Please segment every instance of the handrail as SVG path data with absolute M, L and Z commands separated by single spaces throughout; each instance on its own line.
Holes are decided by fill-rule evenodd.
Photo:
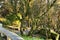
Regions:
M 23 40 L 23 38 L 12 32 L 0 26 L 0 33 L 2 33 L 8 37 L 12 39 L 10 40 Z

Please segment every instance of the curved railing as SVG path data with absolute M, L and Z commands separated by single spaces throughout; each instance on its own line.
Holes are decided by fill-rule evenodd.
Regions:
M 23 38 L 12 32 L 4 28 L 0 25 L 0 34 L 3 34 L 7 36 L 7 40 L 23 40 Z

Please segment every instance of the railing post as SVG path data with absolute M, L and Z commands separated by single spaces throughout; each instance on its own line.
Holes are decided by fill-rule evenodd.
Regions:
M 11 38 L 7 37 L 7 40 L 11 40 Z

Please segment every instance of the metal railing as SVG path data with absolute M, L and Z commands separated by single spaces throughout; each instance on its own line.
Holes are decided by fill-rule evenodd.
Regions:
M 6 35 L 7 39 L 8 40 L 25 40 L 23 38 L 17 35 L 17 34 L 10 31 L 2 27 L 2 24 L 0 24 L 0 34 L 2 34 Z

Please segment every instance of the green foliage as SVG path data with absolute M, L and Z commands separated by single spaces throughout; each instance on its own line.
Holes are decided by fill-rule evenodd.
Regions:
M 21 36 L 25 39 L 23 40 L 44 40 L 46 39 L 35 37 L 25 36 Z
M 7 20 L 2 23 L 5 25 L 11 25 L 11 24 L 9 20 Z
M 4 22 L 5 24 L 9 24 L 12 23 L 13 21 L 15 21 L 15 20 L 20 20 L 21 23 L 23 23 L 21 25 L 23 29 L 23 27 L 31 27 L 31 30 L 29 31 L 29 35 L 32 35 L 33 34 L 33 32 L 36 32 L 34 30 L 38 30 L 38 27 L 39 29 L 45 28 L 46 29 L 46 31 L 50 29 L 52 29 L 57 32 L 59 27 L 60 28 L 59 26 L 60 26 L 59 24 L 60 24 L 59 22 L 60 22 L 59 16 L 60 14 L 59 13 L 58 10 L 59 8 L 57 8 L 57 6 L 55 5 L 57 0 L 38 0 L 36 1 L 36 0 L 10 0 L 11 1 L 6 4 L 7 6 L 4 6 L 4 7 L 8 7 L 8 9 L 10 10 L 9 13 L 11 13 L 11 14 L 8 14 L 5 16 L 7 20 L 7 22 L 6 21 Z M 41 34 L 44 32 L 45 32 L 44 30 L 40 30 Z M 20 14 L 22 15 L 22 18 L 20 19 Z M 48 32 L 45 33 L 49 34 Z M 11 9 L 13 10 L 11 11 Z M 28 18 L 26 18 L 28 16 Z M 28 20 L 31 19 L 31 20 Z M 10 8 L 12 8 L 10 9 Z M 58 15 L 56 16 L 56 15 Z M 18 2 L 19 1 L 19 2 Z M 31 6 L 30 5 L 31 5 Z M 11 13 L 12 12 L 12 13 Z M 57 19 L 58 19 L 58 20 Z M 57 31 L 56 30 L 57 30 Z M 48 36 L 48 35 L 47 35 Z
M 6 16 L 6 20 L 7 19 L 11 22 L 15 21 L 13 20 L 17 20 L 17 19 L 16 15 L 12 14 L 9 14 L 9 16 Z

